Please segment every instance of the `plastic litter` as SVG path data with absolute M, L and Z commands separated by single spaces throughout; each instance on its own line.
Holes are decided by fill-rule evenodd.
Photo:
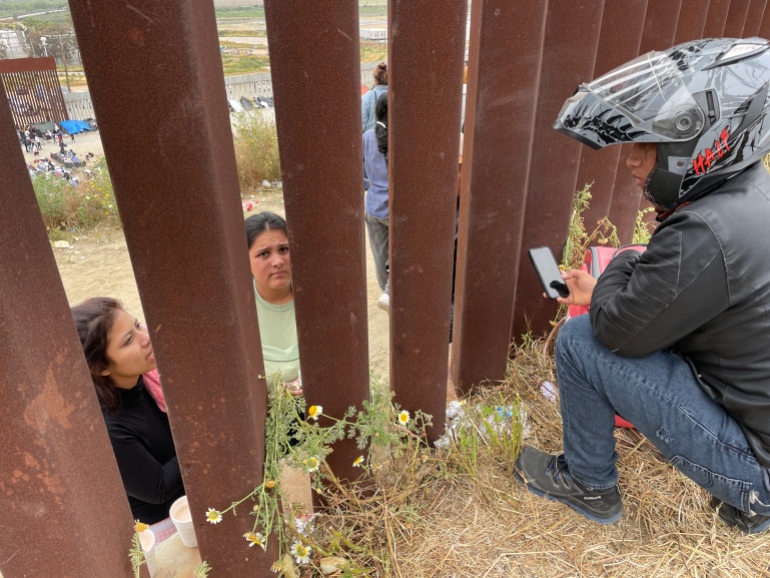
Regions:
M 557 389 L 555 385 L 549 381 L 544 381 L 540 387 L 541 392 L 546 399 L 551 402 L 556 402 L 558 396 Z

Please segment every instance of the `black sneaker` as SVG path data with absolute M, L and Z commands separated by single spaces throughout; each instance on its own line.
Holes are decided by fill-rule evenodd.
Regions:
M 563 454 L 556 456 L 545 453 L 530 447 L 524 447 L 515 463 L 515 475 L 531 492 L 555 501 L 564 503 L 591 520 L 604 524 L 610 524 L 619 520 L 622 514 L 622 500 L 617 486 L 608 489 L 594 490 L 586 488 L 571 476 Z
M 770 515 L 762 515 L 756 514 L 751 517 L 735 507 L 725 503 L 716 497 L 711 497 L 710 506 L 716 510 L 721 520 L 729 526 L 736 526 L 742 531 L 747 534 L 758 534 L 767 531 L 770 527 Z

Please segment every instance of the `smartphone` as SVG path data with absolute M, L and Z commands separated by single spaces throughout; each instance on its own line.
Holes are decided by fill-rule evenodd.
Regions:
M 549 247 L 538 247 L 529 250 L 529 256 L 539 277 L 546 294 L 548 298 L 553 299 L 569 296 L 569 290 L 561 275 L 561 271 Z

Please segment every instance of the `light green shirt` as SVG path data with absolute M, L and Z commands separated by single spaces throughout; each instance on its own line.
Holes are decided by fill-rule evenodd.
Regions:
M 290 382 L 296 380 L 299 376 L 299 356 L 294 301 L 281 305 L 275 305 L 267 302 L 259 294 L 255 286 L 255 296 L 259 328 L 262 345 L 262 351 L 266 374 L 268 378 L 276 373 L 280 373 L 282 382 Z

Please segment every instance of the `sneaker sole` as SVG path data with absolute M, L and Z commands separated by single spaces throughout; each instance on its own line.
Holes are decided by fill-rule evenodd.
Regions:
M 377 303 L 377 307 L 382 310 L 388 312 L 389 312 L 389 305 L 386 305 L 385 303 L 378 301 Z
M 518 472 L 515 472 L 514 477 L 526 487 L 528 491 L 540 497 L 566 505 L 590 520 L 597 522 L 604 525 L 609 525 L 618 521 L 622 515 L 622 510 L 611 517 L 607 518 L 601 518 L 584 509 L 581 508 L 577 505 L 550 495 L 538 489 L 531 485 L 522 478 Z

